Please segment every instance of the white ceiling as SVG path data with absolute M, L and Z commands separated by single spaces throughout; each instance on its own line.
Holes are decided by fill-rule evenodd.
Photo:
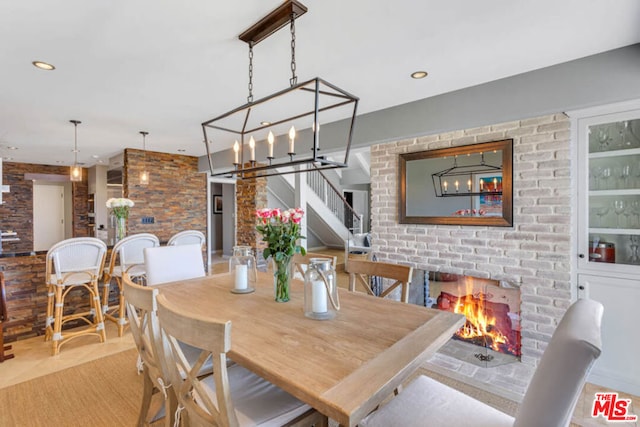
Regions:
M 89 167 L 99 161 L 106 162 L 125 148 L 143 148 L 139 130 L 149 131 L 148 150 L 199 156 L 205 154 L 200 123 L 247 102 L 247 45 L 236 36 L 279 4 L 278 0 L 208 1 L 201 0 L 175 1 L 129 0 L 96 1 L 78 0 L 0 0 L 0 143 L 2 157 L 21 162 L 68 165 L 73 162 L 73 127 L 70 118 L 84 122 L 78 127 L 79 161 Z M 298 77 L 303 80 L 318 76 L 360 97 L 360 114 L 463 88 L 640 42 L 640 1 L 634 0 L 540 0 L 533 2 L 506 0 L 465 1 L 461 0 L 302 0 L 310 11 L 296 21 Z M 258 98 L 289 86 L 289 30 L 282 30 L 254 48 L 254 98 Z M 56 65 L 56 71 L 41 71 L 30 64 L 36 59 Z M 430 76 L 420 81 L 408 77 L 415 70 L 427 70 Z

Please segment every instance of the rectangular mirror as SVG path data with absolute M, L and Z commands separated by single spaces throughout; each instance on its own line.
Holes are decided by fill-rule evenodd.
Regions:
M 400 194 L 399 215 L 399 224 L 432 224 L 488 226 L 513 226 L 512 164 L 513 139 L 404 154 L 400 154 L 399 177 Z

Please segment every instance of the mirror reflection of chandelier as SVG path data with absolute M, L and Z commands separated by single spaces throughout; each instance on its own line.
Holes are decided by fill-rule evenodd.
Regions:
M 453 166 L 436 173 L 432 174 L 432 178 L 435 192 L 437 197 L 473 196 L 482 195 L 502 195 L 502 166 L 496 166 L 486 163 L 484 151 L 477 154 L 472 154 L 464 157 L 474 158 L 479 155 L 480 159 L 479 163 L 464 164 L 458 164 L 458 155 L 453 157 Z
M 249 78 L 247 103 L 202 124 L 207 155 L 212 176 L 233 176 L 246 179 L 323 169 L 343 168 L 347 166 L 358 102 L 358 98 L 318 77 L 301 83 L 297 82 L 295 54 L 295 20 L 308 11 L 305 6 L 294 0 L 287 0 L 240 35 L 239 39 L 249 44 Z M 288 88 L 254 101 L 253 96 L 253 47 L 288 24 L 290 24 L 291 40 L 291 77 Z M 320 143 L 321 125 L 330 122 L 339 122 L 325 133 L 325 141 L 331 140 L 331 146 L 345 152 L 343 160 L 321 153 Z

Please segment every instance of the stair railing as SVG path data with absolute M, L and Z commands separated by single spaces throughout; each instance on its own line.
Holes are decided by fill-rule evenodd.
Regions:
M 335 187 L 322 171 L 318 170 L 307 172 L 307 184 L 317 196 L 323 200 L 324 202 L 334 214 L 353 234 L 358 233 L 362 233 L 362 215 L 357 213 L 350 205 L 339 190 Z

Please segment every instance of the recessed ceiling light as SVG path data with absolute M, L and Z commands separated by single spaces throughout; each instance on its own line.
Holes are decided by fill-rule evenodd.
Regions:
M 4 157 L 3 160 L 7 161 L 11 161 L 14 159 L 11 157 Z
M 95 155 L 95 154 L 91 156 L 93 159 L 97 159 L 101 156 L 98 155 Z
M 40 69 L 50 71 L 55 69 L 55 66 L 52 65 L 48 63 L 40 61 L 33 61 L 32 64 L 36 67 Z
M 424 78 L 429 74 L 425 71 L 416 71 L 411 74 L 411 77 L 415 79 L 420 79 Z
M 264 126 L 272 125 L 271 124 L 271 122 L 267 121 L 261 121 L 260 124 Z
M 186 152 L 186 150 L 184 149 L 179 149 L 176 151 L 181 152 Z
M 8 148 L 6 149 L 13 150 L 18 150 L 18 148 L 14 146 L 9 146 L 5 148 Z

